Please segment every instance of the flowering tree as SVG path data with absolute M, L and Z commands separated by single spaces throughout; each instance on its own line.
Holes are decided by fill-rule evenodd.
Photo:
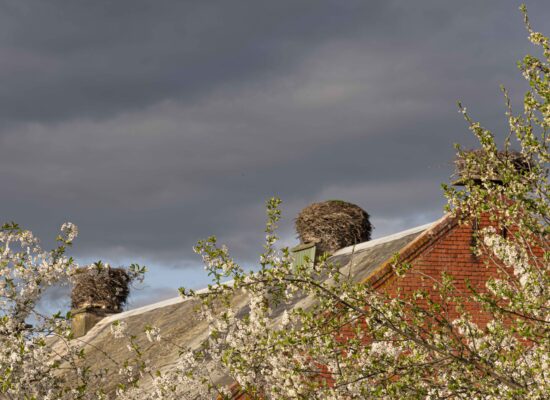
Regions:
M 2 226 L 0 230 L 0 303 L 1 307 L 0 330 L 0 392 L 4 397 L 16 399 L 23 398 L 56 398 L 71 390 L 72 385 L 67 385 L 57 372 L 59 360 L 47 345 L 47 337 L 53 335 L 66 339 L 70 338 L 70 326 L 68 318 L 59 314 L 52 316 L 46 316 L 37 312 L 36 305 L 45 288 L 68 278 L 74 266 L 73 260 L 65 255 L 65 250 L 77 235 L 77 228 L 70 223 L 62 225 L 61 234 L 58 238 L 59 246 L 50 252 L 43 251 L 37 240 L 30 231 L 21 229 L 17 224 L 11 223 Z M 32 326 L 28 323 L 32 318 Z
M 202 387 L 204 392 L 229 396 L 227 389 L 206 378 L 204 372 L 213 361 L 225 367 L 226 371 L 251 398 L 296 399 L 348 399 L 381 398 L 546 399 L 550 393 L 549 201 L 548 180 L 550 108 L 550 46 L 548 38 L 532 30 L 523 9 L 530 41 L 542 49 L 543 59 L 526 56 L 519 66 L 532 89 L 525 95 L 523 115 L 514 115 L 508 102 L 509 133 L 500 152 L 492 133 L 473 120 L 460 104 L 460 109 L 481 146 L 481 151 L 469 152 L 459 149 L 464 189 L 445 186 L 449 212 L 465 224 L 488 219 L 488 226 L 477 231 L 475 252 L 498 270 L 482 290 L 471 285 L 466 292 L 456 289 L 452 275 L 435 276 L 433 291 L 417 291 L 411 296 L 388 296 L 371 288 L 368 284 L 355 282 L 325 259 L 314 265 L 294 265 L 288 249 L 277 251 L 275 229 L 280 216 L 279 199 L 269 199 L 265 250 L 261 257 L 259 272 L 246 272 L 231 259 L 226 248 L 218 246 L 214 237 L 198 243 L 196 250 L 202 257 L 214 283 L 207 294 L 199 294 L 183 289 L 181 294 L 201 300 L 203 317 L 210 321 L 211 335 L 199 351 L 190 352 L 183 358 L 180 369 L 157 379 L 158 392 L 167 397 L 179 390 L 166 384 L 177 379 L 189 386 Z M 234 310 L 231 305 L 232 298 L 243 291 L 250 297 L 249 310 Z M 488 317 L 489 323 L 479 324 L 463 305 L 474 302 Z M 394 267 L 398 275 L 406 274 L 411 267 L 396 260 Z M 354 333 L 343 337 L 344 328 Z
M 45 315 L 39 312 L 36 306 L 45 290 L 53 285 L 70 283 L 79 269 L 74 260 L 66 255 L 66 251 L 78 234 L 77 228 L 74 224 L 66 223 L 62 225 L 57 247 L 48 252 L 42 249 L 37 238 L 30 231 L 20 228 L 16 223 L 8 223 L 0 226 L 0 399 L 101 399 L 107 396 L 100 386 L 91 386 L 90 382 L 99 382 L 106 371 L 99 369 L 93 370 L 86 364 L 83 342 L 73 340 L 70 312 L 66 314 Z M 134 279 L 142 277 L 146 269 L 134 264 L 129 270 L 129 278 Z M 88 268 L 95 268 L 94 264 Z

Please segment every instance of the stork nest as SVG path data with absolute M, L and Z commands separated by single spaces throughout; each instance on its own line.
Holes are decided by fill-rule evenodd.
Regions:
M 126 302 L 129 294 L 129 284 L 131 279 L 125 268 L 111 268 L 110 266 L 100 263 L 96 263 L 90 268 L 79 268 L 74 277 L 74 285 L 71 295 L 72 309 L 89 308 L 101 309 L 116 312 L 120 311 Z
M 330 200 L 319 203 L 314 203 L 303 209 L 299 214 L 295 221 L 295 226 L 301 243 L 315 243 L 319 254 L 327 253 L 331 254 L 338 249 L 366 241 L 371 239 L 372 226 L 369 220 L 369 214 L 357 205 L 339 200 Z
M 458 179 L 454 184 L 464 184 L 467 180 L 480 181 L 482 176 L 485 174 L 489 180 L 498 183 L 503 183 L 502 170 L 504 165 L 510 165 L 519 172 L 524 172 L 528 170 L 530 163 L 522 154 L 516 151 L 499 151 L 496 155 L 496 159 L 489 159 L 484 149 L 467 150 L 462 154 L 458 155 L 455 161 L 455 175 Z M 467 159 L 476 159 L 476 162 L 467 162 Z

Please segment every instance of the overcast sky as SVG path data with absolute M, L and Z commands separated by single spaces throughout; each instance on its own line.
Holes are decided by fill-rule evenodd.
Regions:
M 197 239 L 216 234 L 247 267 L 254 263 L 263 239 L 264 201 L 275 194 L 283 199 L 284 220 L 280 226 L 284 244 L 296 244 L 292 221 L 299 210 L 315 200 L 340 199 L 357 203 L 371 214 L 375 238 L 437 219 L 445 202 L 439 186 L 452 174 L 453 143 L 475 146 L 455 103 L 461 99 L 475 118 L 501 135 L 507 130 L 499 84 L 506 84 L 515 99 L 520 99 L 526 87 L 516 66 L 517 59 L 532 51 L 516 1 L 444 1 L 290 0 L 158 1 L 0 0 L 0 199 L 3 221 L 13 220 L 34 231 L 49 246 L 63 221 L 76 222 L 81 232 L 72 252 L 81 263 L 100 259 L 118 266 L 136 262 L 148 265 L 151 273 L 130 301 L 130 307 L 176 295 L 178 286 L 202 287 L 208 282 L 199 259 L 191 250 Z M 546 0 L 526 1 L 534 27 L 549 34 L 550 3 Z

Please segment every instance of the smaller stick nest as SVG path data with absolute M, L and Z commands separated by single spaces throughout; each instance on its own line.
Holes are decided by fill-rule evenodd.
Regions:
M 467 150 L 463 154 L 459 154 L 455 160 L 455 175 L 458 179 L 453 183 L 457 185 L 464 185 L 468 179 L 478 183 L 484 174 L 491 181 L 497 183 L 502 183 L 503 179 L 502 172 L 507 164 L 519 172 L 524 172 L 529 170 L 529 161 L 520 153 L 516 151 L 499 151 L 494 159 L 489 158 L 484 149 Z M 467 159 L 476 161 L 467 162 Z
M 101 309 L 116 312 L 120 311 L 126 302 L 129 294 L 129 289 L 130 277 L 124 268 L 111 268 L 110 266 L 100 263 L 96 263 L 90 268 L 80 268 L 76 273 L 74 277 L 74 285 L 71 295 L 72 309 L 90 308 Z
M 369 220 L 369 214 L 357 205 L 339 200 L 330 200 L 319 203 L 314 203 L 303 209 L 299 214 L 295 221 L 295 226 L 301 243 L 315 243 L 319 254 L 327 253 L 331 254 L 338 249 L 366 241 L 371 239 L 372 226 Z

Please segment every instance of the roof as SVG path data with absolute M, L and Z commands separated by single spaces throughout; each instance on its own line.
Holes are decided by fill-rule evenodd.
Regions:
M 339 264 L 343 267 L 345 272 L 352 276 L 354 280 L 358 282 L 365 279 L 382 263 L 390 259 L 403 248 L 419 236 L 434 224 L 430 223 L 391 235 L 359 244 L 354 246 L 350 246 L 337 251 L 330 259 L 331 262 Z
M 88 362 L 112 369 L 111 388 L 115 388 L 118 379 L 117 368 L 111 360 L 122 362 L 129 357 L 125 341 L 114 340 L 109 328 L 115 320 L 124 320 L 127 325 L 127 331 L 139 337 L 138 341 L 144 350 L 144 357 L 150 359 L 152 369 L 169 370 L 176 367 L 178 352 L 174 350 L 174 345 L 192 349 L 196 349 L 208 334 L 208 323 L 197 318 L 195 301 L 178 297 L 104 318 L 84 336 L 78 339 L 85 343 Z M 442 221 L 440 220 L 433 223 L 424 225 L 398 233 L 338 250 L 328 261 L 340 264 L 343 272 L 350 275 L 357 282 L 367 279 L 396 254 L 401 253 L 413 243 L 417 242 Z M 153 325 L 160 329 L 162 337 L 169 340 L 172 344 L 164 346 L 152 346 L 147 342 L 142 333 L 146 325 Z M 233 305 L 241 313 L 247 313 L 247 297 L 241 293 L 233 298 Z M 214 379 L 217 383 L 230 384 L 231 380 L 219 371 L 214 373 Z M 306 307 L 312 301 L 304 296 L 289 307 Z M 274 322 L 278 317 L 284 309 L 274 310 Z M 147 388 L 147 380 L 140 386 Z M 57 343 L 61 352 L 62 345 Z M 197 292 L 206 292 L 206 288 Z

